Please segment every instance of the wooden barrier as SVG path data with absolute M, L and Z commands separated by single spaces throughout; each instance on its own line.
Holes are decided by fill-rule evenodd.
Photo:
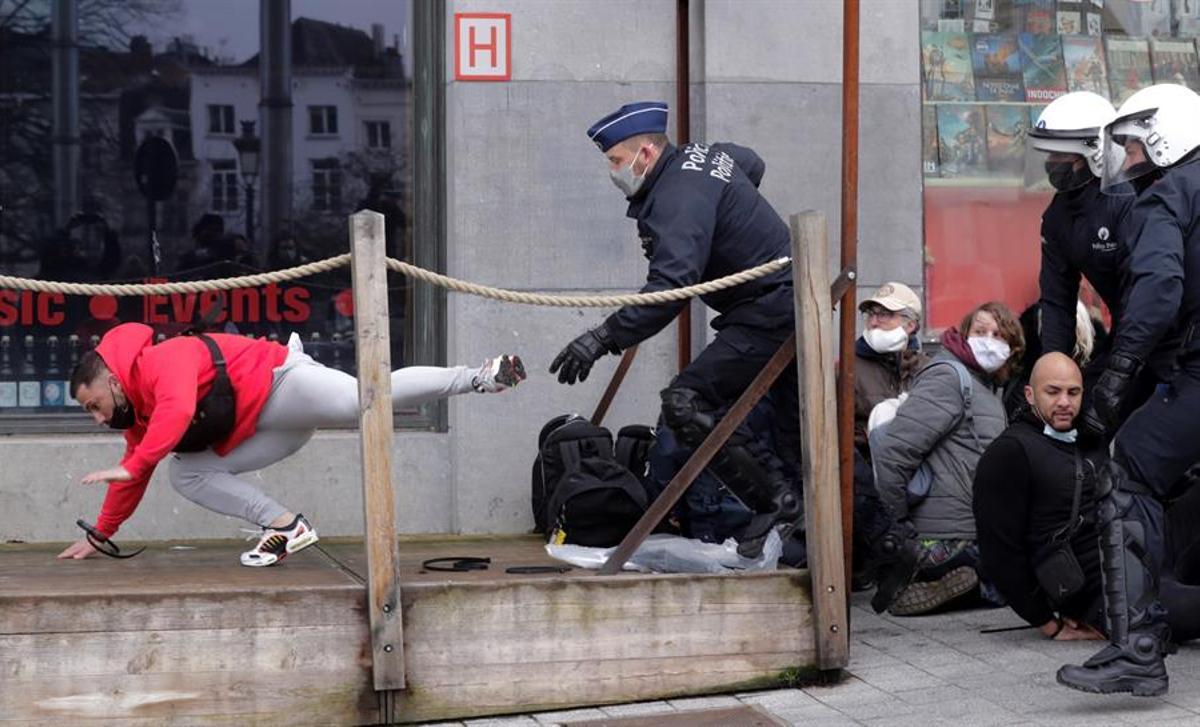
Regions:
M 405 681 L 399 573 L 391 463 L 393 423 L 384 215 L 366 210 L 350 216 L 351 262 L 360 411 L 361 446 L 368 581 L 368 614 L 370 629 L 374 688 L 381 692 L 405 688 Z
M 823 214 L 810 211 L 791 217 L 796 329 L 796 356 L 799 381 L 800 420 L 808 560 L 811 580 L 818 667 L 822 669 L 840 668 L 848 663 L 847 585 L 842 534 L 842 508 L 839 476 L 837 410 L 834 394 L 835 355 L 832 340 L 832 307 L 829 294 L 826 222 Z M 843 308 L 843 318 L 850 314 Z

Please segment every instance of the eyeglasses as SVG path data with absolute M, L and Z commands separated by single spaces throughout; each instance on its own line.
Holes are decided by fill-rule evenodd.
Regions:
M 862 311 L 862 316 L 865 322 L 874 319 L 884 321 L 892 320 L 900 315 L 900 312 L 893 311 L 880 307 L 871 307 Z

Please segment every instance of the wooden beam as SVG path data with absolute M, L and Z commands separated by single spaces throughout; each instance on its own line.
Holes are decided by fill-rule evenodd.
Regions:
M 812 585 L 815 634 L 818 668 L 839 669 L 848 665 L 848 620 L 845 556 L 842 540 L 842 507 L 839 476 L 837 410 L 834 392 L 834 353 L 832 341 L 832 307 L 829 294 L 827 235 L 824 215 L 816 211 L 791 216 L 796 332 L 795 336 L 800 407 L 801 453 L 803 470 L 808 564 Z
M 792 361 L 796 353 L 795 333 L 780 347 L 730 409 L 709 434 L 622 541 L 600 570 L 600 574 L 609 575 L 618 573 L 640 545 L 666 515 L 759 401 L 770 389 L 781 373 Z
M 624 351 L 617 367 L 613 374 L 607 387 L 591 418 L 593 424 L 599 426 L 602 422 L 628 372 L 637 353 L 638 348 L 636 344 Z
M 393 423 L 384 216 L 377 212 L 366 210 L 350 215 L 351 260 L 359 397 L 366 550 L 368 566 L 368 613 L 370 628 L 374 687 L 377 691 L 403 689 L 405 682 L 398 559 L 391 466 Z

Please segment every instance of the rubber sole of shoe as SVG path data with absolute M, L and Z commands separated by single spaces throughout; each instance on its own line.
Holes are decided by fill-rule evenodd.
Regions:
M 888 609 L 889 613 L 895 616 L 912 616 L 930 612 L 972 591 L 979 583 L 978 575 L 971 566 L 963 566 L 952 571 L 936 582 L 914 582 L 901 591 Z
M 1128 693 L 1138 697 L 1154 697 L 1166 695 L 1169 690 L 1169 680 L 1166 676 L 1161 680 L 1143 677 L 1124 677 L 1119 679 L 1116 684 L 1109 688 L 1098 686 L 1072 683 L 1064 680 L 1061 673 L 1056 675 L 1056 679 L 1059 684 L 1078 691 L 1096 694 L 1115 694 Z
M 319 539 L 316 530 L 311 530 L 301 536 L 291 541 L 287 544 L 286 549 L 288 554 L 293 554 L 313 545 L 317 543 Z

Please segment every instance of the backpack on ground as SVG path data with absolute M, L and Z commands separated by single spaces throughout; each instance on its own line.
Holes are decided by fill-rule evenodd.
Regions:
M 602 547 L 610 547 L 619 543 L 646 510 L 649 500 L 641 480 L 615 457 L 611 432 L 577 415 L 564 415 L 553 419 L 544 426 L 539 436 L 539 453 L 533 465 L 531 501 L 536 528 L 553 542 Z M 643 439 L 621 430 L 628 435 L 621 451 L 626 461 L 636 466 Z

